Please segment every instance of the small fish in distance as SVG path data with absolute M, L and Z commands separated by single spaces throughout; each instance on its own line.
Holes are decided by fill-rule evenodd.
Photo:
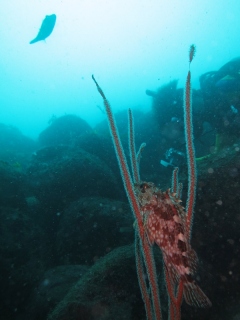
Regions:
M 54 28 L 56 21 L 56 15 L 54 14 L 50 15 L 46 15 L 45 19 L 44 19 L 37 35 L 31 42 L 30 40 L 30 44 L 36 43 L 36 42 L 44 40 L 51 34 Z

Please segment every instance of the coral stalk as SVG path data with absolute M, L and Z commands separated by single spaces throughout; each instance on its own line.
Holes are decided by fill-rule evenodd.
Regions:
M 186 146 L 188 165 L 188 197 L 186 210 L 187 216 L 187 222 L 186 220 L 188 235 L 190 239 L 191 233 L 191 229 L 192 225 L 194 208 L 196 193 L 197 173 L 196 169 L 195 152 L 193 141 L 193 135 L 192 114 L 191 91 L 191 73 L 189 69 L 186 82 L 185 93 L 184 114 L 185 132 L 186 142 Z M 195 46 L 191 45 L 189 53 L 189 63 L 190 65 L 195 54 Z
M 133 185 L 122 146 L 117 129 L 111 107 L 105 96 L 105 95 L 92 74 L 92 78 L 95 83 L 98 90 L 103 99 L 111 134 L 117 157 L 119 164 L 121 174 L 127 196 L 134 215 L 136 219 L 137 228 L 141 243 L 142 249 L 142 253 L 144 260 L 149 280 L 151 290 L 151 294 L 153 305 L 154 312 L 155 316 L 155 320 L 161 320 L 161 309 L 158 288 L 156 273 L 151 250 L 146 238 L 145 233 L 142 217 L 137 198 L 135 194 Z M 149 307 L 144 299 L 145 307 Z M 149 309 L 149 315 L 151 312 Z
M 153 320 L 153 316 L 151 302 L 145 278 L 144 266 L 142 256 L 140 240 L 139 237 L 137 229 L 135 232 L 135 249 L 136 261 L 136 265 L 138 280 L 142 296 L 142 298 L 144 302 L 147 319 L 148 320 Z
M 131 109 L 128 110 L 129 120 L 129 140 L 130 158 L 131 162 L 133 179 L 134 183 L 139 183 L 140 181 L 139 171 L 136 153 L 135 146 L 134 127 L 133 118 Z
M 178 192 L 178 170 L 179 170 L 177 166 L 176 168 L 174 168 L 172 175 L 172 192 L 177 194 Z

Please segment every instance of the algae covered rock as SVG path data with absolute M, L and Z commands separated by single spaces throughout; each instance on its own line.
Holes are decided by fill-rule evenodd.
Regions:
M 131 243 L 133 240 L 134 232 L 133 225 L 134 219 L 129 205 L 123 202 L 97 197 L 84 197 L 70 204 L 63 212 L 60 217 L 59 226 L 56 238 L 56 244 L 54 252 L 57 254 L 59 264 L 86 264 L 90 265 L 115 248 L 121 246 Z
M 44 205 L 58 209 L 62 208 L 72 201 L 76 200 L 82 196 L 106 196 L 110 198 L 118 197 L 118 188 L 115 182 L 114 174 L 111 171 L 106 164 L 97 157 L 81 149 L 76 149 L 65 146 L 57 146 L 55 147 L 46 147 L 38 151 L 33 158 L 27 172 L 28 179 L 34 194 Z
M 47 146 L 68 145 L 72 145 L 80 139 L 81 135 L 93 131 L 86 121 L 77 116 L 73 115 L 65 115 L 58 118 L 57 117 L 53 117 L 49 126 L 39 134 L 39 141 L 41 146 Z
M 4 161 L 0 161 L 0 206 L 5 206 L 13 208 L 22 208 L 26 207 L 25 193 L 23 189 L 26 189 L 26 179 L 25 174 L 9 163 Z
M 88 267 L 83 265 L 68 265 L 64 266 L 58 266 L 48 270 L 44 273 L 38 285 L 31 296 L 28 307 L 27 316 L 28 318 L 38 320 L 46 319 L 48 313 L 61 301 L 71 288 L 85 273 L 88 269 Z
M 144 307 L 141 301 L 141 296 L 138 284 L 135 263 L 134 246 L 130 245 L 116 249 L 100 260 L 86 272 L 80 280 L 75 284 L 64 298 L 48 316 L 47 320 L 74 320 L 78 319 L 85 320 L 103 320 L 144 319 L 145 315 Z

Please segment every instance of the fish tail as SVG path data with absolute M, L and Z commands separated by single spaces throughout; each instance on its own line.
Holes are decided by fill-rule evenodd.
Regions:
M 38 38 L 34 38 L 33 40 L 28 43 L 31 44 L 32 44 L 39 41 Z
M 200 288 L 194 281 L 188 282 L 190 281 L 185 281 L 184 284 L 184 290 L 183 292 L 186 303 L 192 306 L 205 308 L 207 307 L 211 307 L 212 303 Z

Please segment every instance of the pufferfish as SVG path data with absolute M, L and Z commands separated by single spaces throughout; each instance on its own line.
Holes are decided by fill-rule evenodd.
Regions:
M 193 277 L 197 269 L 198 259 L 195 251 L 191 248 L 189 235 L 186 226 L 186 213 L 180 203 L 181 202 L 170 190 L 163 192 L 151 183 L 143 182 L 135 185 L 135 192 L 139 202 L 140 208 L 143 218 L 145 231 L 150 245 L 156 244 L 161 249 L 165 266 L 170 278 L 171 283 L 175 285 L 181 280 L 183 284 L 183 293 L 186 303 L 193 306 L 202 307 L 207 307 L 211 306 L 211 302 L 196 283 Z

